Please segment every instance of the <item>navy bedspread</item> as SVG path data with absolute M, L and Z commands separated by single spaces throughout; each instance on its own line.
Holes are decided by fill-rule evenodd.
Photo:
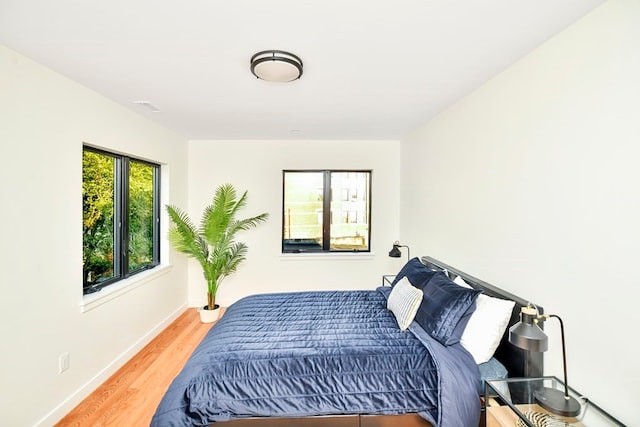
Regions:
M 339 414 L 393 414 L 416 412 L 438 427 L 478 426 L 480 407 L 477 386 L 479 379 L 478 369 L 470 355 L 459 345 L 443 347 L 413 323 L 408 332 L 400 331 L 392 313 L 386 309 L 386 290 L 376 291 L 329 291 L 252 295 L 231 305 L 197 348 L 183 369 L 170 386 L 151 422 L 151 426 L 203 426 L 214 422 L 247 417 L 276 416 L 296 417 Z

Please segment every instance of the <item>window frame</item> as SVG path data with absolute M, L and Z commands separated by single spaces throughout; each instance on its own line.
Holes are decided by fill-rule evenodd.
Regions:
M 372 210 L 372 191 L 373 171 L 370 169 L 284 169 L 282 172 L 282 205 L 281 210 L 282 216 L 281 239 L 281 254 L 354 254 L 371 253 L 371 240 L 372 226 L 371 222 Z M 323 193 L 322 213 L 324 226 L 322 232 L 322 248 L 318 249 L 286 249 L 285 238 L 286 215 L 285 212 L 285 181 L 287 173 L 323 173 Z M 367 243 L 367 249 L 331 249 L 331 204 L 332 200 L 331 177 L 331 173 L 367 173 L 369 177 L 367 200 Z M 342 197 L 338 195 L 335 197 Z
M 83 157 L 86 150 L 100 155 L 112 157 L 114 161 L 114 220 L 113 262 L 114 276 L 97 284 L 87 285 L 87 279 L 83 271 L 82 286 L 83 296 L 92 295 L 109 286 L 156 267 L 161 264 L 160 253 L 161 241 L 160 237 L 161 231 L 161 165 L 147 160 L 83 144 Z M 131 161 L 153 167 L 153 194 L 152 198 L 153 232 L 152 238 L 153 242 L 151 262 L 129 272 L 129 210 L 130 206 L 129 199 L 130 165 Z

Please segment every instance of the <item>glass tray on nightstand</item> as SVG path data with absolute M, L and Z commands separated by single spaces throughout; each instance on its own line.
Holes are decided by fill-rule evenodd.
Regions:
M 573 389 L 569 388 L 569 394 L 580 403 L 580 413 L 574 417 L 564 417 L 550 412 L 539 405 L 535 398 L 535 393 L 543 387 L 556 389 L 564 391 L 564 383 L 555 377 L 542 377 L 540 378 L 513 378 L 502 380 L 489 380 L 485 381 L 486 427 L 498 427 L 502 426 L 517 427 L 607 427 L 624 425 L 585 397 L 580 395 Z

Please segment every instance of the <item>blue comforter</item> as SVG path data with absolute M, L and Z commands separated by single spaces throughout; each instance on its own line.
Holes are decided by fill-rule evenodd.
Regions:
M 479 379 L 478 369 L 470 355 L 459 345 L 444 347 L 413 323 L 407 332 L 400 331 L 392 313 L 385 308 L 389 289 L 375 291 L 330 291 L 265 294 L 247 297 L 230 306 L 222 318 L 215 324 L 168 389 L 151 422 L 152 427 L 203 426 L 215 422 L 247 417 L 298 417 L 340 414 L 383 414 L 418 413 L 434 425 L 443 427 L 479 425 L 480 407 L 477 386 Z

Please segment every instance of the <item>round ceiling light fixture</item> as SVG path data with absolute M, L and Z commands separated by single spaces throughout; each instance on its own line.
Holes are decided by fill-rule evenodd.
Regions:
M 251 72 L 258 78 L 266 81 L 277 82 L 289 82 L 300 78 L 303 73 L 303 64 L 301 59 L 297 56 L 288 52 L 277 50 L 266 50 L 254 54 L 251 58 Z

